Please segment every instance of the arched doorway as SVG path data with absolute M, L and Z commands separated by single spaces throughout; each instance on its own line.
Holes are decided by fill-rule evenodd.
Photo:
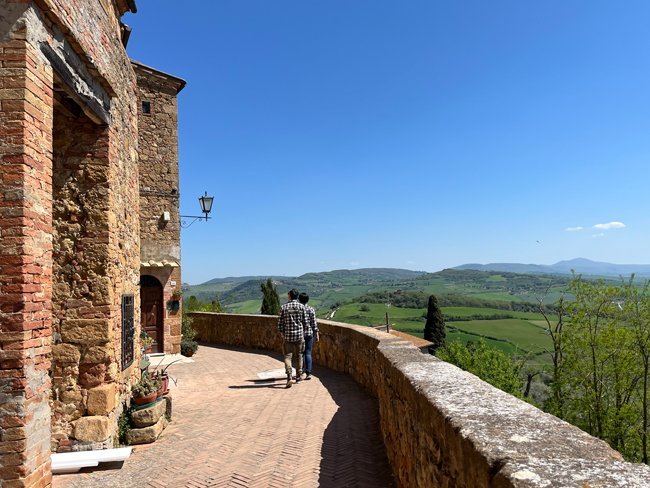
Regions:
M 154 341 L 151 347 L 152 353 L 159 353 L 164 351 L 163 322 L 164 322 L 163 291 L 162 285 L 154 276 L 144 275 L 141 279 L 141 327 Z

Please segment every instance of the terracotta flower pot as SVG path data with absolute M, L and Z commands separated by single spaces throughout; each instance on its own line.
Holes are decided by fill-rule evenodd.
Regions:
M 136 405 L 140 406 L 153 402 L 157 397 L 157 392 L 154 392 L 150 394 L 145 396 L 137 397 L 133 397 L 133 400 Z
M 158 390 L 162 392 L 161 396 L 166 394 L 169 393 L 169 375 L 166 373 L 160 376 L 161 387 Z

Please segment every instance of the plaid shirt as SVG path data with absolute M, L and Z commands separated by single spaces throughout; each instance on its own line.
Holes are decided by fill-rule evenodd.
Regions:
M 307 318 L 307 326 L 305 330 L 305 337 L 311 336 L 314 334 L 318 333 L 318 330 L 315 311 L 313 307 L 304 304 L 306 310 Z
M 278 323 L 278 329 L 283 335 L 286 342 L 299 342 L 304 340 L 305 331 L 308 327 L 307 316 L 307 312 L 305 306 L 301 304 L 296 300 L 292 300 L 281 307 L 281 310 Z

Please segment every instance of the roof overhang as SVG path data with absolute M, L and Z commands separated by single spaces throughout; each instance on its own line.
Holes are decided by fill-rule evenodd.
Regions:
M 131 64 L 136 71 L 147 75 L 173 87 L 177 94 L 186 86 L 187 82 L 183 79 L 152 67 L 141 63 L 131 59 Z

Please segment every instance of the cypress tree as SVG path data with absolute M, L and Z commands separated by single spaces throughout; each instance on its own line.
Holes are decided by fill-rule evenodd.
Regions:
M 280 302 L 276 287 L 273 284 L 271 278 L 268 278 L 266 282 L 261 282 L 261 290 L 263 294 L 263 299 L 261 309 L 261 314 L 266 315 L 279 315 L 280 311 Z
M 436 350 L 445 345 L 446 337 L 444 319 L 436 298 L 434 295 L 430 295 L 428 301 L 427 317 L 424 329 L 424 339 L 433 343 L 433 345 L 429 347 L 429 352 L 434 355 Z
M 217 312 L 221 313 L 225 311 L 219 301 L 217 293 L 215 293 L 212 301 L 209 307 L 209 311 L 213 312 Z

